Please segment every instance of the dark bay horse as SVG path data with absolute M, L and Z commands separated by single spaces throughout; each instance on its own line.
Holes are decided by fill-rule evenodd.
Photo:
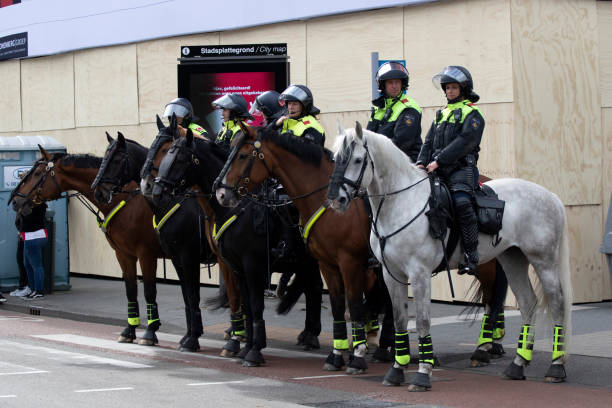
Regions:
M 209 248 L 207 237 L 207 217 L 196 200 L 197 192 L 187 191 L 167 209 L 160 209 L 151 205 L 154 215 L 154 228 L 164 253 L 169 256 L 177 272 L 184 300 L 187 332 L 180 342 L 180 350 L 194 352 L 200 350 L 199 337 L 204 333 L 200 305 L 200 263 L 211 263 L 217 261 Z M 120 132 L 116 141 L 107 134 L 109 144 L 98 173 L 91 187 L 97 200 L 101 202 L 111 201 L 113 195 L 130 182 L 140 182 L 141 169 L 147 157 L 148 149 L 133 141 L 125 139 Z M 236 291 L 228 290 L 232 297 L 240 294 Z M 226 268 L 223 262 L 219 261 L 221 269 Z M 240 299 L 238 295 L 237 303 L 239 308 Z
M 226 166 L 222 187 L 217 189 L 217 198 L 223 205 L 235 205 L 239 196 L 248 195 L 259 184 L 272 175 L 283 184 L 299 211 L 304 224 L 304 235 L 308 240 L 308 250 L 317 258 L 329 289 L 334 319 L 334 350 L 328 358 L 325 368 L 330 369 L 329 363 L 339 366 L 342 362 L 342 352 L 348 348 L 344 317 L 346 291 L 353 328 L 353 345 L 360 348 L 365 341 L 363 333 L 364 312 L 361 303 L 362 295 L 365 288 L 366 268 L 369 250 L 368 244 L 370 229 L 368 214 L 361 200 L 353 200 L 343 214 L 327 210 L 327 189 L 334 165 L 330 151 L 305 140 L 288 135 L 280 135 L 273 130 L 249 128 L 245 136 L 235 142 L 236 148 Z M 507 285 L 503 272 L 492 262 L 479 269 L 479 278 L 483 283 L 483 299 L 487 304 L 488 319 L 483 323 L 477 349 L 472 356 L 474 366 L 488 363 L 490 357 L 497 358 L 504 352 L 500 342 L 504 334 L 503 306 Z M 395 340 L 396 360 L 398 350 L 403 350 L 400 359 L 405 362 L 409 353 L 407 332 Z M 347 372 L 361 372 L 365 359 L 356 368 L 349 365 Z M 362 357 L 366 350 L 356 350 L 355 355 Z
M 12 198 L 15 211 L 30 211 L 32 205 L 60 198 L 62 193 L 73 189 L 86 197 L 103 214 L 104 220 L 98 217 L 98 221 L 109 243 L 113 249 L 122 271 L 128 302 L 128 325 L 120 335 L 118 342 L 133 342 L 136 338 L 136 328 L 140 325 L 139 308 L 137 298 L 137 274 L 136 261 L 140 263 L 142 273 L 147 310 L 147 328 L 139 344 L 152 345 L 157 343 L 156 332 L 161 325 L 156 302 L 156 277 L 157 259 L 164 256 L 151 224 L 152 212 L 142 196 L 138 191 L 138 186 L 133 182 L 124 187 L 127 191 L 116 195 L 110 202 L 101 202 L 96 199 L 90 187 L 102 162 L 102 158 L 89 155 L 74 155 L 62 153 L 50 154 L 39 146 L 42 157 L 36 161 L 30 171 L 13 192 Z
M 276 247 L 281 239 L 289 232 L 298 237 L 297 226 L 292 224 L 290 215 L 281 208 L 276 211 L 270 211 L 267 218 L 265 212 L 269 210 L 247 200 L 235 209 L 222 208 L 214 199 L 207 202 L 213 210 L 215 219 L 215 236 L 221 255 L 238 275 L 246 319 L 247 337 L 245 346 L 240 352 L 239 357 L 244 357 L 245 366 L 257 366 L 265 362 L 261 350 L 266 347 L 266 332 L 263 318 L 264 296 L 268 271 L 268 255 L 270 269 L 279 272 L 290 271 L 296 274 L 293 286 L 303 287 L 306 298 L 306 319 L 302 342 L 318 349 L 318 335 L 321 329 L 320 317 L 322 290 L 322 282 L 316 261 L 306 254 L 303 244 L 293 247 L 292 255 L 287 257 L 276 256 L 270 249 Z M 153 198 L 157 205 L 166 205 L 177 187 L 196 184 L 204 191 L 212 191 L 212 185 L 227 159 L 227 151 L 213 143 L 196 138 L 188 131 L 186 137 L 175 140 L 168 153 L 161 162 L 153 191 Z M 284 313 L 297 301 L 296 297 L 286 295 L 281 301 L 276 312 Z

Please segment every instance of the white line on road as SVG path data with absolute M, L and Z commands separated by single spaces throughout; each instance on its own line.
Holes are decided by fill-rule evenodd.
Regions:
M 297 377 L 291 378 L 294 380 L 313 379 L 327 378 L 340 377 L 346 377 L 350 375 L 346 374 L 338 374 L 336 375 L 331 375 L 313 376 L 301 377 Z
M 0 395 L 0 398 L 15 398 L 18 396 L 14 395 Z
M 18 372 L 0 373 L 0 376 L 13 375 L 24 375 L 31 374 L 48 373 L 48 371 L 38 370 L 40 371 L 32 371 Z
M 113 388 L 95 389 L 75 390 L 73 391 L 76 393 L 98 392 L 115 391 L 128 390 L 132 390 L 135 388 L 131 387 L 122 387 L 118 388 Z
M 195 383 L 191 383 L 186 385 L 192 386 L 196 386 L 215 385 L 219 385 L 237 383 L 243 383 L 246 381 L 239 380 L 235 381 L 217 382 Z

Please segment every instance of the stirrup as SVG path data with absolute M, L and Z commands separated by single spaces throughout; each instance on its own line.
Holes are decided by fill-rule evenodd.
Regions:
M 467 254 L 464 254 L 465 260 L 465 262 L 461 263 L 459 263 L 458 268 L 458 273 L 461 275 L 466 274 L 470 275 L 477 276 L 477 267 L 478 267 L 477 263 L 471 262 L 470 258 Z

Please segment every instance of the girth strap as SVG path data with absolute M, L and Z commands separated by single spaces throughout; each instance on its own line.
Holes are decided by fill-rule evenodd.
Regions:
M 327 209 L 327 207 L 323 205 L 311 216 L 304 226 L 305 227 L 301 227 L 302 232 L 302 236 L 305 244 L 307 247 L 307 244 L 309 236 L 311 229 L 316 222 L 322 215 Z
M 126 205 L 126 200 L 122 200 L 119 204 L 117 204 L 105 218 L 103 221 L 98 221 L 98 225 L 103 232 L 106 233 L 107 231 L 107 227 L 112 218 Z
M 155 214 L 153 215 L 152 220 L 153 226 L 156 232 L 160 232 L 159 231 L 172 215 L 180 208 L 181 204 L 182 203 L 176 203 L 162 218 L 159 223 L 156 223 L 156 219 Z
M 234 215 L 225 221 L 217 233 L 217 227 L 216 223 L 214 224 L 213 229 L 213 237 L 215 241 L 218 241 L 220 237 L 231 224 L 237 219 L 237 215 Z

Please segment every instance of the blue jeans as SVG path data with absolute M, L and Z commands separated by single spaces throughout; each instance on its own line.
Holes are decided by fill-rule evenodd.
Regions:
M 29 286 L 32 290 L 39 291 L 43 291 L 44 281 L 44 271 L 42 259 L 42 251 L 47 242 L 47 238 L 37 238 L 39 239 L 26 240 L 24 243 L 24 264 L 26 268 L 28 278 Z

